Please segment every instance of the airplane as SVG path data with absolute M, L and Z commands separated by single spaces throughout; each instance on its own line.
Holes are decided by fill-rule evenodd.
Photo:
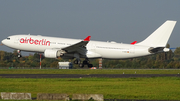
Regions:
M 130 44 L 124 44 L 122 43 L 110 42 L 94 41 L 90 40 L 91 36 L 86 37 L 84 40 L 77 39 L 61 38 L 52 37 L 37 35 L 14 35 L 7 37 L 7 39 L 2 40 L 2 44 L 14 49 L 17 49 L 19 54 L 18 57 L 20 57 L 20 53 L 22 49 L 22 51 L 36 52 L 43 53 L 46 58 L 55 58 L 59 57 L 69 59 L 74 59 L 75 57 L 74 63 L 79 65 L 80 67 L 84 67 L 84 65 L 88 65 L 88 67 L 92 67 L 93 65 L 89 63 L 89 59 L 99 58 L 112 59 L 126 59 L 133 58 L 150 55 L 161 52 L 167 52 L 171 49 L 165 47 L 175 26 L 176 22 L 176 21 L 167 20 L 166 22 L 165 22 L 149 36 L 144 40 L 138 43 L 135 41 Z M 80 58 L 85 58 L 85 59 L 82 63 L 80 59 Z

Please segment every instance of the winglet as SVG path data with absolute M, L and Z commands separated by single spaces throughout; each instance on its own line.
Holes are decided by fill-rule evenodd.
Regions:
M 131 43 L 133 45 L 137 43 L 137 41 L 135 41 Z
M 91 36 L 89 36 L 85 38 L 84 41 L 90 41 Z

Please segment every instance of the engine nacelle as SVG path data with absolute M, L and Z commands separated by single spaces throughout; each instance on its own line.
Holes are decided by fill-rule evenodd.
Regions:
M 56 58 L 60 56 L 64 56 L 63 55 L 65 52 L 63 50 L 55 49 L 46 49 L 44 52 L 44 56 L 47 58 Z

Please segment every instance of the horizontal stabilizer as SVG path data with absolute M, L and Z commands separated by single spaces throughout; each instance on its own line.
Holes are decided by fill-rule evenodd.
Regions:
M 162 52 L 169 52 L 170 49 L 168 48 L 161 47 L 157 47 L 155 48 L 151 47 L 147 50 L 151 53 L 155 53 Z

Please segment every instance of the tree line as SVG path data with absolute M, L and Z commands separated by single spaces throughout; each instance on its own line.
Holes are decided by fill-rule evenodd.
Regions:
M 169 52 L 163 53 L 158 53 L 153 55 L 136 58 L 130 59 L 119 60 L 115 60 L 103 59 L 103 68 L 118 68 L 141 69 L 179 69 L 180 67 L 180 47 L 177 47 L 174 51 L 170 50 Z M 14 52 L 10 52 L 0 51 L 0 67 L 39 67 L 40 65 L 40 56 L 38 53 L 30 54 L 28 55 L 30 56 L 25 56 L 18 58 L 17 56 L 18 54 L 16 50 L 12 51 Z M 58 62 L 67 61 L 72 62 L 75 60 L 69 60 L 60 58 L 60 57 L 56 59 L 45 58 L 42 54 L 41 65 L 43 67 L 58 67 Z M 90 59 L 90 62 L 96 67 L 100 66 L 99 65 L 99 59 Z M 77 64 L 76 66 L 74 63 L 74 68 L 79 68 Z M 169 47 L 168 45 L 167 47 Z M 86 66 L 85 68 L 87 68 Z

